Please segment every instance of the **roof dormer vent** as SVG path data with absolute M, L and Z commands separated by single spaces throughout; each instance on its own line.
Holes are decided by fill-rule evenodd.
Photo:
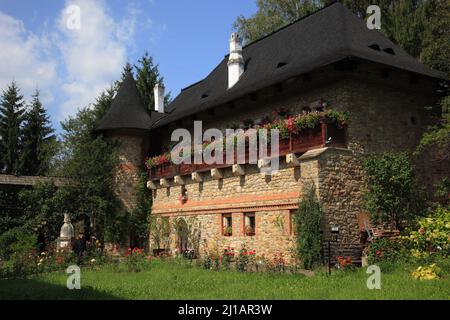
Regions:
M 381 49 L 379 45 L 377 44 L 374 44 L 367 46 L 372 49 L 377 51 L 381 51 Z
M 386 48 L 384 49 L 383 50 L 383 51 L 389 54 L 394 55 L 395 55 L 395 53 L 393 49 L 391 48 Z

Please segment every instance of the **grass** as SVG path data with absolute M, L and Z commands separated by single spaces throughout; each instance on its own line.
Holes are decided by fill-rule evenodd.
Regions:
M 295 274 L 241 273 L 233 271 L 220 271 L 204 270 L 184 263 L 165 261 L 155 261 L 148 270 L 136 273 L 122 272 L 111 266 L 102 267 L 98 270 L 81 270 L 81 290 L 68 290 L 66 286 L 67 274 L 60 272 L 40 275 L 30 279 L 18 280 L 0 280 L 0 299 L 164 299 L 450 299 L 450 280 L 448 276 L 439 280 L 425 281 L 413 280 L 410 275 L 410 267 L 398 266 L 391 272 L 382 274 L 382 286 L 380 290 L 369 290 L 366 286 L 368 275 L 363 268 L 351 273 L 334 273 L 330 276 L 320 272 L 312 277 Z

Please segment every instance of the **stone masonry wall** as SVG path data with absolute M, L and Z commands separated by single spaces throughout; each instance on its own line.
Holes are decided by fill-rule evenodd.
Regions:
M 171 187 L 154 190 L 152 213 L 171 217 L 194 217 L 201 225 L 200 253 L 215 250 L 221 251 L 228 246 L 233 246 L 237 252 L 244 241 L 249 248 L 269 257 L 280 250 L 288 260 L 293 259 L 292 250 L 295 246 L 295 238 L 292 228 L 292 211 L 296 209 L 305 181 L 313 181 L 324 212 L 323 226 L 325 239 L 332 224 L 337 224 L 340 228 L 339 241 L 343 244 L 359 244 L 359 228 L 355 215 L 363 210 L 361 195 L 365 183 L 359 157 L 369 152 L 410 149 L 416 145 L 424 129 L 430 122 L 425 107 L 433 104 L 435 98 L 425 82 L 397 87 L 396 83 L 407 83 L 407 76 L 403 74 L 395 75 L 389 79 L 365 81 L 369 75 L 376 74 L 378 70 L 368 67 L 359 76 L 352 74 L 338 77 L 331 71 L 319 75 L 317 84 L 305 83 L 301 80 L 293 81 L 281 92 L 274 88 L 263 91 L 255 101 L 246 98 L 234 104 L 233 109 L 204 115 L 204 128 L 211 127 L 224 128 L 246 119 L 258 119 L 270 114 L 275 109 L 282 107 L 289 108 L 292 113 L 300 112 L 303 107 L 312 105 L 322 98 L 334 109 L 349 112 L 350 122 L 347 132 L 348 150 L 326 148 L 309 151 L 301 156 L 299 167 L 288 167 L 284 161 L 280 161 L 280 171 L 271 177 L 262 176 L 255 165 L 245 165 L 245 176 L 233 176 L 230 168 L 223 169 L 223 179 L 213 180 L 208 172 L 203 173 L 203 182 L 193 182 L 190 175 L 184 176 L 188 197 L 187 203 L 181 204 L 179 200 L 182 188 L 171 181 Z M 254 212 L 256 219 L 256 235 L 251 237 L 243 235 L 243 217 L 245 212 Z M 222 214 L 231 214 L 233 218 L 233 236 L 222 235 Z M 177 250 L 177 235 L 171 234 L 170 252 Z M 184 122 L 184 127 L 189 127 L 191 119 Z M 278 221 L 284 221 L 282 229 Z
M 223 252 L 224 247 L 232 246 L 237 252 L 244 242 L 249 249 L 255 249 L 258 254 L 271 258 L 274 252 L 282 252 L 287 260 L 291 260 L 292 256 L 293 239 L 291 219 L 291 211 L 297 207 L 302 176 L 308 175 L 312 168 L 305 166 L 302 175 L 299 168 L 288 167 L 283 162 L 280 171 L 269 178 L 259 173 L 256 165 L 245 165 L 246 176 L 234 177 L 229 168 L 223 170 L 224 178 L 219 180 L 212 179 L 208 172 L 203 173 L 203 183 L 193 182 L 190 177 L 186 176 L 186 187 L 188 194 L 188 201 L 184 204 L 180 203 L 181 186 L 175 186 L 154 190 L 153 205 L 152 213 L 168 216 L 172 219 L 176 217 L 194 218 L 201 226 L 200 253 L 215 251 Z M 256 222 L 255 236 L 244 235 L 244 213 L 254 213 Z M 233 231 L 232 236 L 223 236 L 222 214 L 232 214 Z M 177 235 L 172 232 L 170 252 L 174 253 L 177 249 Z
M 124 208 L 127 212 L 131 212 L 135 208 L 136 202 L 136 192 L 139 179 L 139 169 L 143 167 L 143 160 L 144 162 L 143 152 L 145 149 L 145 136 L 141 133 L 123 131 L 108 135 L 109 138 L 119 143 L 118 158 L 119 156 L 119 164 L 114 175 L 115 191 L 120 200 L 122 201 Z

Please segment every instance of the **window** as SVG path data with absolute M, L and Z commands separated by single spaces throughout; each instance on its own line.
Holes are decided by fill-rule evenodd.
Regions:
M 225 236 L 232 236 L 232 215 L 230 214 L 223 214 L 222 217 L 222 234 Z
M 290 209 L 288 218 L 289 220 L 289 227 L 288 234 L 290 235 L 294 235 L 295 233 L 294 229 L 295 225 L 295 220 L 294 214 L 295 216 L 295 210 L 291 210 Z
M 245 213 L 244 216 L 244 234 L 247 236 L 253 236 L 255 235 L 256 227 L 255 214 L 253 213 Z

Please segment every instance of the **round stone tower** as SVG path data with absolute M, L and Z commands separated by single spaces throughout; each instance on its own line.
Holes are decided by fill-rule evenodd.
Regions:
M 115 189 L 117 195 L 122 202 L 125 210 L 130 213 L 136 206 L 136 191 L 138 186 L 139 176 L 139 170 L 144 167 L 144 160 L 149 147 L 148 143 L 149 139 L 149 131 L 151 124 L 151 118 L 149 113 L 146 109 L 131 73 L 128 73 L 121 85 L 107 112 L 100 122 L 95 131 L 102 132 L 106 138 L 119 142 L 119 164 L 114 175 Z

